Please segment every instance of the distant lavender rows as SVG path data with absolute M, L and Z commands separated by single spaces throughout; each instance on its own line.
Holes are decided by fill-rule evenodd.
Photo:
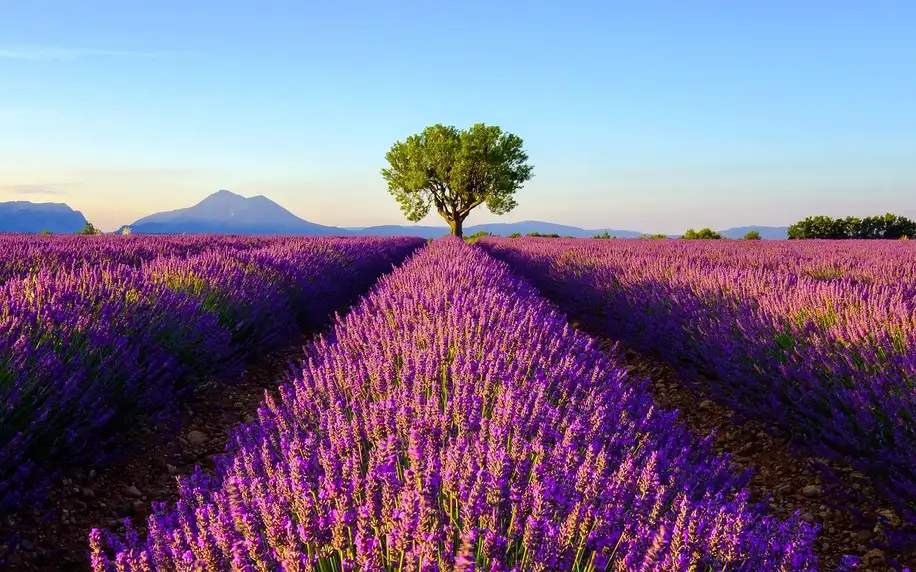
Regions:
M 185 236 L 113 236 L 109 235 L 87 236 L 65 235 L 37 236 L 33 234 L 0 234 L 0 284 L 11 278 L 24 276 L 43 268 L 52 271 L 70 270 L 84 266 L 93 266 L 101 263 L 122 264 L 137 267 L 156 258 L 174 256 L 182 258 L 214 250 L 224 251 L 249 249 L 266 246 L 287 239 L 274 237 L 236 237 L 191 235 Z
M 382 274 L 423 244 L 422 239 L 295 239 L 98 237 L 26 240 L 16 236 L 0 238 L 0 274 L 9 277 L 0 287 L 0 513 L 37 499 L 60 469 L 101 461 L 118 452 L 122 433 L 144 420 L 167 420 L 175 410 L 178 399 L 202 378 L 228 378 L 250 357 L 291 339 L 301 328 L 315 328 L 367 289 Z
M 568 327 L 565 318 L 503 264 L 455 238 L 439 239 L 388 276 L 347 315 L 338 319 L 333 333 L 309 347 L 302 371 L 259 409 L 257 422 L 240 426 L 212 479 L 199 472 L 179 479 L 181 500 L 176 507 L 156 506 L 144 540 L 129 528 L 126 540 L 96 529 L 90 538 L 95 571 L 200 570 L 269 571 L 280 570 L 614 570 L 618 571 L 663 570 L 815 570 L 811 547 L 814 530 L 796 517 L 781 523 L 747 504 L 746 477 L 729 474 L 727 457 L 714 458 L 709 441 L 698 441 L 669 413 L 654 408 L 644 381 L 630 377 L 613 356 L 595 347 L 594 340 Z
M 478 244 L 531 280 L 587 328 L 646 348 L 679 367 L 688 379 L 702 384 L 713 396 L 745 416 L 759 419 L 789 432 L 805 448 L 818 456 L 841 460 L 868 476 L 904 519 L 916 520 L 916 243 L 897 241 L 809 241 L 766 244 L 711 241 L 579 241 L 523 239 L 513 240 L 485 239 Z

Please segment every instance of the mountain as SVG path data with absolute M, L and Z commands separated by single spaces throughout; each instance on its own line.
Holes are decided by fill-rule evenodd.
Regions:
M 755 231 L 759 233 L 762 239 L 784 240 L 788 238 L 788 227 L 758 226 L 743 226 L 741 227 L 735 227 L 720 231 L 723 237 L 727 238 L 740 239 L 744 237 L 749 231 Z
M 48 231 L 54 233 L 74 233 L 83 229 L 86 223 L 86 219 L 81 212 L 74 210 L 64 203 L 34 203 L 27 201 L 0 202 L 0 232 L 39 233 L 43 231 Z
M 542 234 L 558 234 L 562 236 L 571 236 L 577 238 L 589 238 L 597 234 L 608 233 L 619 238 L 638 238 L 645 233 L 626 230 L 604 229 L 588 230 L 578 227 L 539 221 L 523 221 L 516 223 L 490 223 L 471 226 L 465 229 L 465 234 L 472 234 L 476 232 L 483 231 L 505 236 L 509 234 L 518 233 L 523 235 L 535 232 Z
M 434 238 L 447 234 L 450 230 L 445 226 L 387 225 L 357 228 L 342 228 L 307 222 L 262 195 L 246 198 L 226 190 L 220 190 L 191 207 L 154 214 L 140 219 L 129 226 L 132 232 L 142 234 L 229 234 L 252 235 L 347 235 L 370 236 L 419 236 L 425 238 Z M 585 238 L 606 233 L 619 238 L 637 238 L 647 233 L 636 231 L 605 228 L 590 229 L 541 221 L 523 221 L 514 223 L 488 223 L 468 226 L 463 229 L 466 236 L 482 231 L 500 235 L 539 233 Z M 748 231 L 755 230 L 765 239 L 786 239 L 787 227 L 745 226 L 720 231 L 726 238 L 742 238 Z M 79 222 L 69 232 L 80 230 L 85 222 L 80 213 L 73 213 L 79 217 Z M 31 232 L 47 229 L 53 232 L 66 232 L 43 226 Z M 4 230 L 2 212 L 0 210 L 0 230 Z M 65 205 L 51 205 L 37 205 L 70 208 Z M 5 203 L 28 205 L 32 203 Z
M 504 236 L 515 233 L 526 234 L 535 232 L 543 234 L 558 234 L 562 236 L 570 236 L 578 238 L 587 238 L 606 232 L 620 238 L 637 238 L 645 234 L 635 231 L 608 229 L 588 230 L 577 227 L 540 221 L 524 221 L 516 223 L 488 223 L 464 227 L 464 235 L 468 236 L 478 232 L 483 231 Z M 448 227 L 401 225 L 385 225 L 351 229 L 357 234 L 364 236 L 376 235 L 389 236 L 411 235 L 426 238 L 435 238 L 449 233 Z
M 608 228 L 590 229 L 541 221 L 524 221 L 516 223 L 490 223 L 468 226 L 464 228 L 465 237 L 481 231 L 504 236 L 515 233 L 524 235 L 535 232 L 542 234 L 556 234 L 578 238 L 587 238 L 605 233 L 618 238 L 637 238 L 652 233 Z M 386 225 L 347 229 L 361 236 L 379 235 L 386 236 L 412 235 L 427 238 L 435 238 L 448 233 L 449 229 L 444 226 Z M 762 239 L 787 239 L 787 227 L 756 226 L 733 227 L 719 232 L 726 238 L 743 238 L 747 232 L 754 230 L 760 233 Z M 671 234 L 669 238 L 679 238 L 679 234 Z
M 140 219 L 128 226 L 134 234 L 228 234 L 251 235 L 347 235 L 352 233 L 341 228 L 321 225 L 303 220 L 264 196 L 246 198 L 226 190 L 220 190 L 191 207 L 154 214 Z

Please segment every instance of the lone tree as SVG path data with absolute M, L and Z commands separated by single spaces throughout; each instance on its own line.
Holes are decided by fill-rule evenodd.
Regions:
M 388 183 L 389 192 L 395 197 L 408 220 L 418 222 L 425 217 L 433 206 L 448 223 L 452 234 L 459 237 L 463 236 L 463 222 L 473 209 L 485 203 L 492 214 L 503 215 L 517 206 L 513 194 L 533 177 L 533 166 L 529 165 L 522 139 L 512 133 L 505 133 L 498 127 L 479 123 L 466 130 L 459 131 L 456 127 L 437 124 L 394 144 L 385 156 L 391 167 L 382 169 L 382 175 Z
M 100 235 L 101 231 L 95 227 L 91 222 L 87 221 L 84 226 L 82 230 L 77 232 L 76 234 L 81 235 Z

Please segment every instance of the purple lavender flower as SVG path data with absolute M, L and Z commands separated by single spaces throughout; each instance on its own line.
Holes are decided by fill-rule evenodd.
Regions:
M 180 478 L 181 501 L 166 515 L 154 516 L 145 544 L 126 551 L 115 544 L 91 547 L 96 560 L 103 553 L 134 563 L 145 557 L 155 571 L 185 567 L 181 556 L 190 546 L 214 555 L 216 570 L 280 570 L 304 561 L 317 570 L 455 570 L 594 570 L 597 565 L 615 570 L 670 569 L 685 562 L 718 570 L 771 570 L 788 561 L 796 571 L 817 569 L 811 547 L 816 530 L 795 518 L 781 523 L 747 502 L 746 475 L 731 476 L 727 459 L 715 457 L 708 441 L 695 438 L 678 421 L 676 414 L 655 408 L 643 381 L 630 377 L 613 356 L 596 349 L 594 340 L 569 328 L 564 317 L 502 263 L 454 238 L 437 241 L 386 277 L 348 315 L 337 318 L 333 332 L 309 346 L 300 370 L 260 408 L 257 421 L 239 427 L 213 478 Z
M 633 241 L 503 239 L 487 238 L 477 244 L 527 278 L 588 329 L 627 342 L 677 366 L 686 382 L 700 386 L 744 418 L 755 419 L 794 436 L 805 454 L 847 464 L 869 477 L 883 498 L 877 500 L 885 507 L 888 500 L 903 520 L 916 521 L 916 343 L 916 248 L 904 241 L 796 241 L 747 244 L 734 241 Z

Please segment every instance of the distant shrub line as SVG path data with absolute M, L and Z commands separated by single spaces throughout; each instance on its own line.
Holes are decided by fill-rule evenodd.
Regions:
M 836 218 L 821 215 L 806 218 L 790 226 L 788 232 L 788 239 L 908 239 L 916 234 L 916 222 L 902 216 L 887 213 L 887 214 L 867 217 L 860 219 L 856 217 Z

